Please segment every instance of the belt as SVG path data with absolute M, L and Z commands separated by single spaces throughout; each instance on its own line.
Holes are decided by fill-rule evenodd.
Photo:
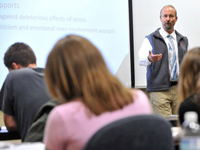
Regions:
M 175 86 L 179 83 L 177 82 L 170 82 L 171 86 L 171 87 L 174 86 Z

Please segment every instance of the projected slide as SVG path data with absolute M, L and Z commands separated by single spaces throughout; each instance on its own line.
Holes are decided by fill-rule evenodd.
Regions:
M 54 44 L 61 38 L 69 34 L 75 34 L 83 36 L 91 41 L 95 45 L 96 45 L 101 52 L 111 73 L 116 76 L 127 86 L 131 87 L 130 62 L 130 56 L 129 23 L 128 4 L 128 0 L 51 0 L 30 0 L 26 1 L 22 0 L 15 1 L 11 0 L 1 0 L 0 3 L 0 58 L 1 59 L 0 64 L 1 71 L 0 72 L 0 88 L 8 72 L 7 68 L 4 66 L 3 61 L 4 54 L 10 45 L 16 42 L 23 42 L 28 44 L 35 52 L 37 59 L 37 67 L 45 67 L 46 59 L 50 50 L 51 50 Z

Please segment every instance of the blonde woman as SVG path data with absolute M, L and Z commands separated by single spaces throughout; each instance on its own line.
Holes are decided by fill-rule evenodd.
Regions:
M 180 124 L 182 124 L 184 120 L 184 113 L 188 111 L 193 111 L 197 112 L 198 116 L 198 120 L 200 123 L 200 47 L 198 47 L 193 49 L 192 49 L 186 53 L 186 54 L 182 62 L 181 68 L 180 71 L 181 72 L 180 75 L 178 87 L 179 93 L 178 91 L 178 96 L 181 104 L 179 110 L 179 116 Z
M 98 129 L 111 122 L 118 119 L 134 115 L 143 114 L 151 114 L 151 108 L 147 97 L 141 90 L 128 89 L 121 84 L 116 77 L 111 74 L 107 68 L 102 56 L 99 51 L 91 42 L 84 38 L 76 35 L 70 35 L 60 40 L 59 40 L 53 48 L 48 57 L 45 70 L 47 85 L 52 96 L 63 104 L 54 108 L 50 114 L 45 129 L 44 142 L 48 150 L 81 150 L 85 144 L 89 139 Z

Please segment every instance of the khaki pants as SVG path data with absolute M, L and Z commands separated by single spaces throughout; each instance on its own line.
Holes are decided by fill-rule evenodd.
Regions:
M 178 109 L 178 103 L 177 88 L 177 84 L 176 86 L 172 86 L 170 90 L 166 91 L 155 92 L 151 92 L 149 93 L 150 97 L 150 98 L 154 112 L 154 113 L 162 116 L 167 117 L 170 115 L 177 115 Z

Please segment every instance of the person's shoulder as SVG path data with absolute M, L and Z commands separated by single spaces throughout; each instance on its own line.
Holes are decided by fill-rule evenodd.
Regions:
M 152 40 L 154 36 L 155 37 L 160 37 L 161 36 L 159 31 L 160 31 L 161 28 L 157 28 L 157 29 L 148 35 L 145 36 L 145 38 L 149 39 L 147 40 Z
M 181 105 L 185 106 L 194 105 L 195 104 L 196 106 L 196 103 L 194 102 L 196 94 L 192 94 L 194 95 L 191 95 L 184 100 L 181 104 Z
M 194 94 L 192 95 L 187 98 L 180 104 L 180 108 L 179 108 L 182 112 L 183 110 L 186 111 L 187 109 L 187 111 L 191 110 L 189 111 L 196 110 L 200 111 L 200 105 L 197 104 L 197 102 L 195 102 L 195 95 Z
M 49 114 L 51 110 L 60 104 L 57 100 L 52 99 L 48 101 L 39 109 L 39 110 L 35 118 L 36 121 L 38 119 L 45 114 Z
M 34 68 L 27 67 L 19 69 L 18 70 L 19 72 L 24 73 L 28 73 L 26 74 L 31 73 L 29 74 L 34 73 L 44 74 L 44 69 L 42 68 Z
M 22 71 L 23 73 L 22 69 L 17 69 L 19 70 L 11 70 L 8 74 L 6 78 L 6 82 L 10 81 L 17 78 L 21 76 L 22 73 L 23 75 Z
M 5 81 L 6 83 L 11 82 L 15 82 L 15 81 L 25 77 L 30 77 L 35 74 L 40 74 L 38 75 L 44 76 L 44 73 L 40 71 L 41 72 L 36 71 L 32 68 L 26 68 L 28 67 L 24 68 L 23 68 L 15 70 L 11 70 L 6 77 Z
M 130 104 L 130 108 L 131 106 L 135 111 L 143 113 L 152 113 L 152 111 L 149 99 L 146 93 L 141 90 L 137 89 L 131 89 L 131 90 L 133 97 L 133 102 L 134 103 Z
M 195 101 L 195 95 L 192 95 L 190 96 L 183 101 L 180 105 L 179 110 L 179 115 L 183 115 L 186 111 L 194 111 L 198 113 L 200 117 L 200 105 L 196 102 Z
M 20 76 L 33 74 L 37 73 L 36 74 L 38 73 L 43 75 L 44 73 L 43 69 L 44 70 L 45 69 L 39 68 L 32 68 L 26 67 L 24 68 L 23 68 L 15 70 L 10 71 L 8 75 L 9 76 L 13 77 L 18 76 L 19 77 Z
M 136 100 L 140 100 L 144 101 L 148 100 L 147 94 L 141 90 L 139 89 L 135 89 L 133 88 L 130 90 L 135 101 Z
M 52 111 L 51 111 L 49 116 L 52 118 L 56 119 L 54 120 L 72 121 L 76 118 L 80 118 L 85 116 L 86 108 L 82 102 L 78 101 L 71 101 L 73 102 L 68 102 L 54 107 Z
M 176 30 L 175 29 L 175 34 L 181 38 L 183 38 L 187 39 L 187 37 L 183 35 L 179 32 Z
M 8 75 L 11 76 L 22 74 L 26 73 L 33 72 L 33 69 L 31 68 L 26 67 L 24 68 L 13 70 L 11 70 Z
M 59 105 L 55 107 L 55 111 L 60 112 L 65 112 L 72 113 L 77 112 L 82 109 L 86 107 L 85 106 L 81 100 L 73 100 L 73 101 L 62 104 Z

